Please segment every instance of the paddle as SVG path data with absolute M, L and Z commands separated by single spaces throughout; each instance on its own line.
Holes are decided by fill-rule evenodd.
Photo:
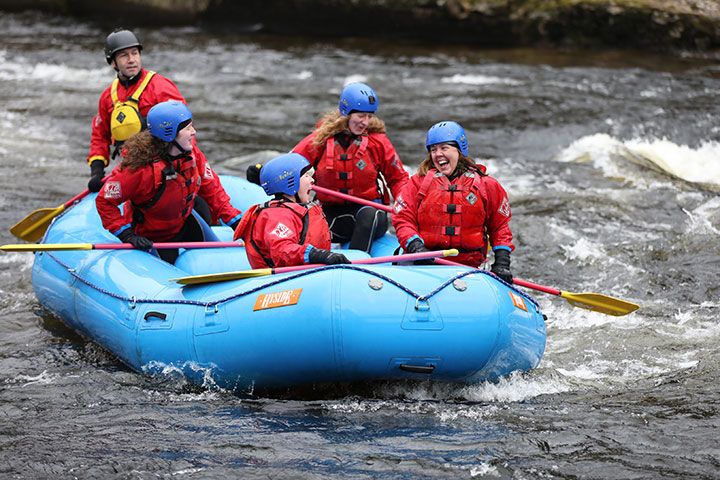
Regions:
M 38 209 L 32 212 L 12 227 L 10 228 L 10 232 L 17 238 L 30 242 L 36 242 L 41 239 L 53 219 L 65 210 L 91 193 L 87 189 L 56 208 L 44 208 Z M 103 181 L 109 177 L 106 176 Z
M 189 276 L 172 279 L 170 280 L 183 285 L 194 285 L 218 282 L 264 276 L 275 274 L 315 268 L 326 266 L 323 264 L 302 264 L 304 265 L 270 268 L 264 268 L 251 270 Z M 411 254 L 386 256 L 353 260 L 351 264 L 370 264 L 389 263 L 399 261 L 403 262 L 450 256 L 456 256 L 459 250 L 453 249 L 448 250 L 423 252 Z
M 564 298 L 572 305 L 610 315 L 619 316 L 628 314 L 638 309 L 639 305 L 619 299 L 605 295 L 596 293 L 577 293 L 567 292 L 519 279 L 514 279 L 513 283 L 517 285 L 558 296 Z M 364 199 L 314 185 L 313 189 L 320 193 L 322 193 L 360 204 L 372 206 L 378 209 L 393 213 L 392 207 L 382 204 L 375 203 Z M 448 260 L 437 258 L 436 263 L 460 266 L 464 265 Z
M 539 291 L 564 298 L 572 305 L 578 307 L 609 315 L 618 316 L 626 315 L 638 309 L 639 305 L 624 300 L 598 293 L 577 293 L 561 291 L 561 290 L 514 278 L 513 284 Z M 448 260 L 440 259 L 436 259 L 435 263 L 473 268 L 462 264 Z
M 322 187 L 313 184 L 312 189 L 316 191 L 316 192 L 343 199 L 351 202 L 369 206 L 373 207 L 377 209 L 385 211 L 389 213 L 393 213 L 393 208 L 388 205 L 378 203 L 358 197 L 346 194 Z
M 10 252 L 59 251 L 82 250 L 127 250 L 134 249 L 133 245 L 129 243 L 112 243 L 102 244 L 80 243 L 54 244 L 9 244 L 0 246 L 0 250 Z M 244 246 L 244 243 L 232 242 L 223 242 L 218 241 L 214 242 L 154 242 L 152 247 L 159 250 L 168 249 L 183 248 L 188 249 L 211 248 L 240 247 Z

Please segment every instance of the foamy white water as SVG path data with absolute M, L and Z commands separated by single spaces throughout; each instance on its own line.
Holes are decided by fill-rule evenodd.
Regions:
M 703 142 L 696 148 L 676 144 L 669 140 L 646 140 L 640 139 L 620 140 L 606 134 L 597 134 L 581 138 L 570 145 L 557 156 L 560 162 L 592 162 L 594 166 L 602 170 L 606 176 L 623 178 L 640 184 L 644 183 L 635 176 L 627 174 L 627 165 L 634 164 L 707 188 L 720 190 L 720 143 L 711 141 Z
M 523 83 L 515 79 L 483 75 L 471 75 L 455 74 L 450 77 L 442 78 L 443 83 L 474 85 L 489 85 L 493 84 L 512 85 L 519 85 Z
M 34 63 L 29 59 L 21 56 L 15 56 L 8 54 L 6 50 L 0 50 L 0 80 L 6 81 L 29 80 L 51 81 L 53 83 L 70 83 L 75 85 L 86 86 L 95 88 L 100 83 L 112 80 L 111 72 L 108 68 L 101 66 L 92 69 L 78 68 L 64 64 Z

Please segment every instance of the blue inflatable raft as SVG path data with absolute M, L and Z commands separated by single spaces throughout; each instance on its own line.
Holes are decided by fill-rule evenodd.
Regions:
M 178 277 L 250 269 L 242 247 L 184 250 L 174 266 L 144 252 L 133 250 L 108 250 L 36 252 L 31 280 L 40 303 L 73 329 L 102 346 L 135 371 L 149 373 L 180 371 L 193 383 L 243 391 L 326 383 L 405 380 L 424 380 L 465 383 L 480 382 L 537 366 L 545 350 L 546 333 L 543 316 L 533 298 L 484 272 L 466 267 L 395 265 L 345 265 L 193 286 L 182 286 L 171 280 Z M 101 227 L 93 196 L 89 196 L 57 217 L 42 240 L 47 243 L 110 243 L 118 240 Z M 226 176 L 221 178 L 235 206 L 244 211 L 249 205 L 267 200 L 262 190 L 244 180 Z M 398 243 L 389 234 L 374 245 L 373 256 L 391 255 Z M 228 227 L 211 227 L 218 240 L 229 240 L 232 233 Z M 356 258 L 363 252 L 348 252 Z

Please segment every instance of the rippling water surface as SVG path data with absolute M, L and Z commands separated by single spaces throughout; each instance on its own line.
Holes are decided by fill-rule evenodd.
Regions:
M 719 478 L 720 340 L 720 84 L 717 57 L 658 57 L 642 53 L 521 50 L 496 51 L 355 40 L 331 42 L 300 38 L 246 36 L 188 28 L 144 31 L 144 63 L 174 79 L 193 109 L 202 147 L 218 172 L 240 174 L 249 163 L 291 148 L 335 102 L 344 81 L 365 80 L 378 90 L 381 115 L 404 162 L 412 169 L 422 159 L 424 131 L 439 119 L 456 119 L 468 129 L 471 150 L 510 191 L 517 248 L 513 265 L 516 276 L 569 291 L 605 293 L 641 304 L 640 311 L 625 317 L 610 317 L 574 308 L 557 297 L 537 296 L 549 320 L 546 355 L 537 370 L 493 383 L 467 387 L 390 385 L 274 398 L 242 398 L 214 388 L 197 389 L 174 377 L 148 378 L 129 371 L 97 346 L 82 339 L 40 308 L 30 284 L 31 254 L 0 254 L 0 478 L 599 478 Z M 85 164 L 91 121 L 99 93 L 113 78 L 101 55 L 105 29 L 75 19 L 28 14 L 3 14 L 0 18 L 0 241 L 13 244 L 8 228 L 35 208 L 58 206 L 85 188 L 89 169 Z

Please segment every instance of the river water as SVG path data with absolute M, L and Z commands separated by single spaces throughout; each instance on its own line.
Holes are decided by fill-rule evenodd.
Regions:
M 605 479 L 720 478 L 720 321 L 720 65 L 716 56 L 544 50 L 492 50 L 351 39 L 334 41 L 301 38 L 253 36 L 186 28 L 143 30 L 145 65 L 173 78 L 193 109 L 200 145 L 218 172 L 241 174 L 249 163 L 289 149 L 310 130 L 319 114 L 333 108 L 344 81 L 364 80 L 378 90 L 381 115 L 404 162 L 411 170 L 423 156 L 424 131 L 438 120 L 455 119 L 467 128 L 471 151 L 510 192 L 517 249 L 512 260 L 515 276 L 572 292 L 601 292 L 641 304 L 639 312 L 616 318 L 572 307 L 561 298 L 537 294 L 547 318 L 548 349 L 538 369 L 493 383 L 466 387 L 434 385 L 377 385 L 358 390 L 245 398 L 213 388 L 197 389 L 176 378 L 149 378 L 133 373 L 96 345 L 80 338 L 37 304 L 30 280 L 32 254 L 0 254 L 0 478 L 590 478 Z M 85 188 L 89 170 L 85 164 L 91 121 L 99 93 L 113 78 L 101 54 L 106 28 L 65 17 L 4 13 L 0 18 L 0 241 L 14 243 L 8 228 L 36 208 L 58 206 Z

